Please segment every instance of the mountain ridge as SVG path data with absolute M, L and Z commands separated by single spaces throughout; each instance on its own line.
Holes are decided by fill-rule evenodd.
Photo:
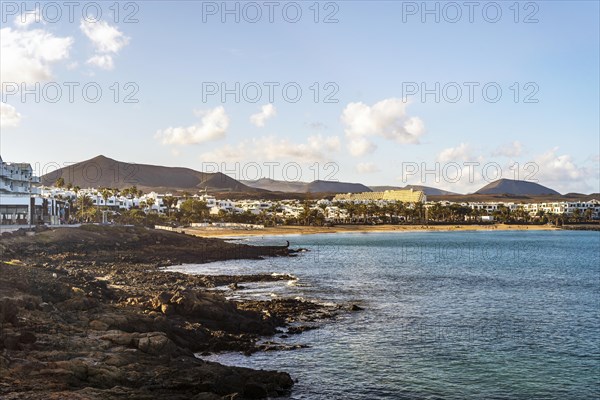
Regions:
M 505 194 L 522 196 L 533 195 L 560 195 L 560 193 L 552 189 L 534 182 L 508 179 L 504 178 L 491 182 L 478 190 L 473 194 L 483 194 L 487 195 L 492 194 Z
M 434 195 L 443 195 L 447 196 L 454 195 L 459 195 L 459 193 L 452 192 L 432 187 L 421 185 L 407 185 L 403 187 L 395 186 L 368 186 L 374 191 L 397 190 L 407 190 L 411 189 L 423 191 L 427 196 Z
M 461 194 L 423 185 L 389 186 L 367 186 L 361 183 L 316 180 L 311 182 L 282 181 L 266 178 L 255 180 L 237 180 L 220 172 L 208 173 L 184 167 L 174 167 L 118 161 L 103 155 L 97 156 L 53 171 L 42 176 L 41 183 L 47 186 L 53 185 L 60 176 L 65 182 L 83 188 L 92 187 L 96 188 L 107 187 L 120 189 L 134 185 L 143 190 L 166 191 L 195 191 L 210 190 L 217 193 L 235 192 L 241 195 L 246 193 L 250 196 L 255 196 L 260 194 L 282 196 L 287 193 L 294 195 L 371 192 L 375 191 L 413 189 L 424 191 L 427 196 L 488 196 L 493 195 L 536 196 L 543 195 L 562 196 L 559 192 L 534 182 L 505 179 L 500 179 L 488 184 L 471 194 Z
M 368 192 L 372 191 L 370 188 L 360 183 L 355 183 L 317 180 L 310 182 L 292 182 L 275 180 L 268 178 L 263 178 L 256 180 L 242 180 L 241 182 L 246 185 L 252 187 L 272 191 L 294 193 L 351 193 Z
M 79 162 L 48 173 L 41 177 L 41 184 L 46 185 L 53 185 L 58 178 L 62 177 L 66 184 L 70 183 L 74 186 L 78 186 L 82 188 L 92 187 L 96 188 L 103 187 L 118 188 L 120 189 L 134 185 L 142 189 L 195 190 L 209 189 L 227 191 L 241 191 L 256 192 L 261 190 L 248 187 L 228 176 L 219 172 L 211 173 L 200 172 L 187 167 L 168 167 L 156 165 L 131 163 L 114 160 L 103 155 L 99 155 L 91 159 Z

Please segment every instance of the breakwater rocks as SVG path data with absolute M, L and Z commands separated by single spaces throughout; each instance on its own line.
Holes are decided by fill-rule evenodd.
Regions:
M 561 229 L 568 230 L 572 230 L 593 231 L 600 231 L 600 224 L 579 224 L 577 225 L 563 225 L 562 224 Z
M 0 397 L 4 399 L 228 399 L 263 398 L 285 394 L 293 387 L 293 381 L 287 373 L 231 367 L 200 360 L 193 354 L 226 351 L 252 352 L 286 348 L 277 344 L 277 334 L 286 333 L 281 328 L 329 317 L 335 312 L 309 302 L 291 299 L 267 301 L 232 302 L 209 288 L 252 281 L 289 280 L 290 276 L 257 275 L 253 276 L 193 276 L 161 270 L 166 264 L 289 255 L 287 246 L 255 247 L 135 227 L 85 226 L 39 231 L 32 235 L 3 235 L 0 244 Z M 265 337 L 270 338 L 267 346 L 259 340 Z M 303 328 L 291 328 L 290 333 Z

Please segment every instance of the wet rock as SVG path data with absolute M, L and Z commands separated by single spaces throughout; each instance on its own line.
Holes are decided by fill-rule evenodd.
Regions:
M 49 368 L 44 372 L 49 373 L 56 373 L 67 372 L 67 371 L 80 380 L 86 380 L 88 376 L 88 364 L 81 360 L 73 359 L 75 360 L 61 361 L 56 362 L 48 366 Z
M 193 400 L 222 400 L 225 398 L 214 393 L 203 392 L 205 393 L 200 393 L 196 395 L 191 399 Z M 227 400 L 232 399 L 230 396 Z
M 160 308 L 161 312 L 166 315 L 169 316 L 175 314 L 176 310 L 175 306 L 171 304 L 162 304 Z
M 176 349 L 175 344 L 169 339 L 165 333 L 161 332 L 152 332 L 143 334 L 133 340 L 136 347 L 145 353 L 153 355 L 171 355 Z
M 114 366 L 104 365 L 94 365 L 89 367 L 88 371 L 88 381 L 93 384 L 97 385 L 101 387 L 106 387 L 108 388 L 116 386 L 124 382 L 125 376 L 123 372 L 120 368 Z
M 352 304 L 350 307 L 350 311 L 361 311 L 365 309 L 355 304 Z
M 135 361 L 135 357 L 132 357 L 131 355 L 120 353 L 115 353 L 117 354 L 112 354 L 107 357 L 104 362 L 108 365 L 110 366 L 121 367 L 128 365 Z
M 290 334 L 299 334 L 304 332 L 308 330 L 312 330 L 318 328 L 315 326 L 310 326 L 303 325 L 299 326 L 292 326 L 288 327 L 287 333 Z
M 14 325 L 17 321 L 17 314 L 18 312 L 16 303 L 13 300 L 6 298 L 0 300 L 0 322 L 5 323 L 10 323 Z
M 204 239 L 131 227 L 87 226 L 46 231 L 32 237 L 18 236 L 3 237 L 0 247 L 0 320 L 2 326 L 0 361 L 0 399 L 152 399 L 161 398 L 198 400 L 260 398 L 282 394 L 294 384 L 289 374 L 232 367 L 197 360 L 192 352 L 238 351 L 251 353 L 261 349 L 258 344 L 262 334 L 275 334 L 277 328 L 321 309 L 309 303 L 279 301 L 228 302 L 221 294 L 205 291 L 210 287 L 242 283 L 287 280 L 295 277 L 266 274 L 247 276 L 194 276 L 158 270 L 156 266 L 213 260 L 288 254 L 282 247 L 264 248 L 230 244 L 216 239 Z M 264 345 L 263 351 L 296 347 L 273 343 Z M 18 264 L 2 264 L 3 260 L 23 260 Z M 119 254 L 115 252 L 116 243 L 120 243 Z
M 236 282 L 235 282 L 228 285 L 229 289 L 233 290 L 234 291 L 241 290 L 245 289 L 245 287 L 240 285 Z
M 6 335 L 4 338 L 3 343 L 3 347 L 8 350 L 15 350 L 19 349 L 19 340 L 18 336 L 12 335 Z
M 235 393 L 242 393 L 244 388 L 244 382 L 241 376 L 235 372 L 224 376 L 222 376 L 216 380 L 214 387 L 215 391 L 220 394 L 225 395 Z
M 108 324 L 102 321 L 98 320 L 94 320 L 89 323 L 89 327 L 94 330 L 99 331 L 104 331 L 108 330 L 109 326 Z
M 34 333 L 25 331 L 21 333 L 18 338 L 19 343 L 26 344 L 31 344 L 35 343 L 37 339 Z
M 114 344 L 118 345 L 127 346 L 131 344 L 133 340 L 133 334 L 120 331 L 110 331 L 105 335 L 101 336 L 100 339 L 109 341 Z
M 96 299 L 88 297 L 84 297 L 78 296 L 65 301 L 59 304 L 59 308 L 63 310 L 78 311 L 86 311 L 98 307 L 99 303 Z
M 261 384 L 250 382 L 245 385 L 243 395 L 250 399 L 260 399 L 265 398 L 269 395 L 265 386 Z

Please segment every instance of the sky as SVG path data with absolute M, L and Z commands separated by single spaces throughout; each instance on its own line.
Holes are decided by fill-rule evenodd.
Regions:
M 462 193 L 472 192 L 498 178 L 534 181 L 562 192 L 600 193 L 599 56 L 599 1 L 481 2 L 326 1 L 286 2 L 115 1 L 101 2 L 2 2 L 0 12 L 1 154 L 4 161 L 30 162 L 39 174 L 101 154 L 121 161 L 191 168 L 208 172 L 220 171 L 238 179 L 272 178 L 293 181 L 330 180 L 394 186 L 420 184 Z

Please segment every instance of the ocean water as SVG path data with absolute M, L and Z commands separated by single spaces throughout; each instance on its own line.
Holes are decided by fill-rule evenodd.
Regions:
M 309 348 L 291 351 L 258 353 L 250 356 L 234 353 L 214 355 L 208 359 L 230 365 L 287 371 L 298 381 L 289 399 L 600 399 L 600 233 L 569 231 L 515 231 L 479 232 L 419 232 L 318 235 L 252 238 L 242 242 L 257 244 L 275 244 L 290 240 L 292 247 L 305 247 L 311 250 L 294 258 L 234 261 L 175 267 L 189 273 L 290 273 L 298 279 L 274 283 L 248 284 L 239 292 L 227 292 L 229 296 L 262 298 L 289 296 L 327 303 L 359 304 L 365 311 L 342 314 L 319 329 L 277 340 L 284 343 L 309 344 Z

